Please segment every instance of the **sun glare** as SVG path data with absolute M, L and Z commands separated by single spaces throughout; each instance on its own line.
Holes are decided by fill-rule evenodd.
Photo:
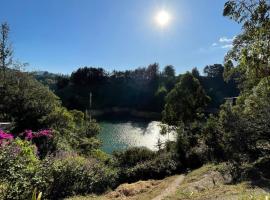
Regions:
M 162 27 L 163 27 L 169 24 L 170 20 L 171 20 L 171 16 L 170 15 L 167 11 L 163 10 L 159 11 L 156 15 L 155 20 L 158 25 Z

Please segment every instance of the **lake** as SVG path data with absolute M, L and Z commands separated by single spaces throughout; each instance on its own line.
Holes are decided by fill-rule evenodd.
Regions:
M 101 133 L 97 136 L 102 142 L 102 150 L 108 153 L 112 153 L 115 150 L 121 150 L 125 149 L 129 147 L 141 146 L 146 147 L 152 150 L 158 150 L 156 145 L 159 138 L 163 142 L 168 139 L 168 135 L 164 136 L 160 135 L 160 122 L 156 121 L 148 121 L 136 120 L 132 120 L 112 120 L 100 121 L 99 123 L 101 127 Z M 169 140 L 174 140 L 175 136 L 170 134 Z

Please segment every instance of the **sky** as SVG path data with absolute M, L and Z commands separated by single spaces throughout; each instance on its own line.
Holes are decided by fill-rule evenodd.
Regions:
M 68 74 L 80 67 L 88 66 L 97 67 L 102 67 L 108 71 L 134 69 L 138 67 L 143 67 L 155 62 L 159 63 L 161 69 L 167 65 L 173 65 L 178 73 L 183 73 L 196 67 L 201 71 L 208 64 L 223 63 L 224 56 L 231 46 L 232 38 L 241 32 L 240 25 L 222 16 L 225 0 L 0 0 L 1 4 L 0 11 L 0 23 L 7 22 L 10 27 L 10 37 L 14 51 L 14 58 L 24 63 L 30 63 L 26 70 L 38 70 L 56 73 Z M 156 23 L 155 16 L 162 10 L 167 12 L 170 16 L 170 22 L 165 26 L 161 27 Z

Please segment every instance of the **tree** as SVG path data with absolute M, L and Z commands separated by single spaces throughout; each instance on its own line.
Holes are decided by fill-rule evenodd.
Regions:
M 6 120 L 10 120 L 16 122 L 16 132 L 24 131 L 26 129 L 31 129 L 36 130 L 50 127 L 45 127 L 42 123 L 42 118 L 48 115 L 56 109 L 54 108 L 61 106 L 59 99 L 56 95 L 28 74 L 15 70 L 9 69 L 6 71 L 6 75 L 5 88 L 1 90 L 0 107 L 0 112 L 6 114 Z
M 11 65 L 12 61 L 12 48 L 9 42 L 9 38 L 8 40 L 9 34 L 9 27 L 7 23 L 3 23 L 1 26 L 0 35 L 0 70 L 3 72 L 0 74 L 3 74 L 3 84 L 5 84 L 6 75 L 6 71 L 7 67 Z
M 165 108 L 163 112 L 163 121 L 171 125 L 176 125 L 180 122 L 188 123 L 196 120 L 203 111 L 209 101 L 209 97 L 206 94 L 199 81 L 190 73 L 187 73 L 182 76 L 180 81 L 179 81 L 168 95 L 167 94 Z
M 260 82 L 252 91 L 248 96 L 240 96 L 237 102 L 237 105 L 233 106 L 228 103 L 223 105 L 217 120 L 209 119 L 206 128 L 207 144 L 212 148 L 218 151 L 217 144 L 223 147 L 223 151 L 225 154 L 225 159 L 232 160 L 242 163 L 246 162 L 251 163 L 257 160 L 261 157 L 268 155 L 270 151 L 269 145 L 270 137 L 270 129 L 269 125 L 270 113 L 269 99 L 270 93 L 270 82 L 268 78 L 263 78 Z M 215 123 L 215 128 L 213 128 L 213 123 Z M 210 144 L 215 140 L 215 144 Z
M 195 78 L 199 79 L 200 78 L 200 74 L 197 68 L 198 67 L 194 67 L 191 72 L 191 73 Z
M 173 66 L 172 65 L 169 65 L 165 66 L 165 67 L 162 73 L 164 75 L 162 76 L 169 77 L 175 77 L 175 70 Z
M 204 73 L 208 76 L 206 77 L 218 78 L 222 78 L 223 76 L 224 67 L 220 64 L 215 64 L 213 65 L 207 65 L 204 69 Z
M 162 86 L 163 84 L 165 88 L 168 92 L 169 91 L 174 87 L 175 83 L 175 78 L 176 80 L 175 74 L 175 70 L 173 66 L 172 65 L 168 65 L 167 67 L 166 65 L 162 72 L 161 76 L 162 78 Z
M 234 77 L 237 73 L 237 79 L 240 84 L 240 88 L 244 91 L 249 91 L 252 87 L 256 86 L 262 78 L 270 76 L 270 58 L 270 2 L 266 0 L 230 0 L 225 3 L 223 15 L 228 17 L 234 20 L 238 23 L 242 24 L 242 28 L 243 32 L 234 39 L 233 46 L 232 50 L 229 51 L 225 59 L 225 62 L 230 62 L 235 64 L 235 66 L 229 69 L 231 73 L 227 72 L 225 73 Z

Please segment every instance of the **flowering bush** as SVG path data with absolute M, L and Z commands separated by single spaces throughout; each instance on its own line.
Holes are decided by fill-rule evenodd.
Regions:
M 48 129 L 46 130 L 41 130 L 37 132 L 33 132 L 32 130 L 26 130 L 20 135 L 24 135 L 25 139 L 27 140 L 31 140 L 35 138 L 39 138 L 44 137 L 51 138 L 53 137 L 52 132 L 52 131 Z
M 4 191 L 8 191 L 0 195 L 1 199 L 29 199 L 33 190 L 35 186 L 41 184 L 42 180 L 37 174 L 40 167 L 40 162 L 36 154 L 36 146 L 32 145 L 29 141 L 22 140 L 18 138 L 17 139 L 11 140 L 9 144 L 1 146 L 0 155 L 0 176 L 1 184 L 4 183 Z M 1 195 L 5 196 L 3 197 Z
M 30 141 L 37 146 L 38 150 L 38 155 L 42 158 L 44 158 L 53 148 L 53 142 L 51 139 L 53 138 L 53 134 L 52 130 L 48 129 L 44 129 L 37 132 L 33 132 L 32 130 L 26 130 L 22 133 L 19 135 L 26 140 Z
M 4 141 L 11 140 L 14 138 L 12 134 L 5 133 L 3 130 L 0 130 L 0 145 L 3 145 L 4 143 Z
M 52 148 L 52 143 L 51 139 L 53 138 L 53 134 L 52 130 L 48 129 L 44 129 L 37 132 L 33 132 L 32 130 L 25 130 L 23 133 L 19 134 L 19 136 L 20 138 L 25 140 L 30 141 L 34 144 L 35 144 L 38 150 L 38 153 L 40 157 L 45 157 L 47 154 Z M 0 145 L 3 146 L 6 144 L 10 143 L 10 141 L 14 139 L 14 138 L 13 134 L 9 133 L 6 133 L 2 130 L 0 130 Z
M 47 186 L 42 190 L 46 198 L 51 199 L 61 199 L 68 196 L 77 195 L 82 195 L 92 193 L 98 193 L 103 192 L 107 189 L 115 186 L 118 176 L 117 170 L 95 159 L 91 158 L 85 158 L 75 153 L 67 152 L 59 152 L 53 157 L 49 157 L 43 161 L 43 171 L 44 180 Z

